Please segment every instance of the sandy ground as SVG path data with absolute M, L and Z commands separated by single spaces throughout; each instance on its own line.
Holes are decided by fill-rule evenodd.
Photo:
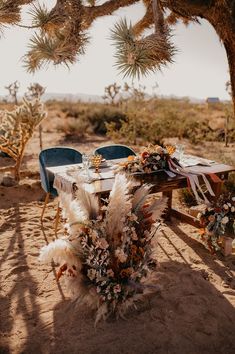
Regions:
M 184 354 L 218 353 L 231 354 L 235 352 L 235 256 L 213 256 L 196 240 L 197 230 L 174 219 L 163 227 L 159 235 L 158 250 L 159 265 L 158 270 L 158 283 L 161 289 L 155 295 L 128 313 L 126 320 L 111 320 L 100 324 L 94 329 L 94 313 L 84 306 L 75 305 L 68 297 L 62 282 L 58 283 L 55 279 L 56 266 L 52 264 L 48 266 L 43 265 L 38 262 L 40 248 L 54 239 L 54 219 L 56 207 L 56 200 L 51 200 L 46 210 L 43 227 L 40 223 L 40 215 L 45 195 L 41 188 L 37 175 L 32 178 L 23 178 L 19 186 L 11 187 L 0 187 L 0 353 L 44 353 L 129 353 L 177 353 Z M 77 147 L 80 151 L 90 151 L 96 146 L 103 144 L 103 138 L 89 139 L 82 143 L 76 142 L 66 144 L 57 133 L 52 131 L 44 136 L 44 147 L 63 144 Z M 22 168 L 37 172 L 38 142 L 37 134 L 28 147 Z M 0 164 L 8 164 L 7 159 L 1 159 Z

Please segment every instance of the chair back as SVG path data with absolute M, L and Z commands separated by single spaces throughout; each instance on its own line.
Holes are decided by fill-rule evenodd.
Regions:
M 39 160 L 40 174 L 42 187 L 47 193 L 51 193 L 52 195 L 57 196 L 57 192 L 55 188 L 53 188 L 54 175 L 49 173 L 46 169 L 47 167 L 67 165 L 71 164 L 82 163 L 82 154 L 78 151 L 74 149 L 66 147 L 55 147 L 42 150 L 39 155 Z
M 103 156 L 106 160 L 117 159 L 122 158 L 126 158 L 131 155 L 136 155 L 136 153 L 129 147 L 125 145 L 115 144 L 111 145 L 109 145 L 100 147 L 95 150 L 94 153 L 95 154 L 99 154 Z

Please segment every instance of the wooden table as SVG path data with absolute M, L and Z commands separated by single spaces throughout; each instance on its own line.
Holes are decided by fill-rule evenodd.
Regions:
M 155 193 L 162 192 L 162 194 L 168 198 L 168 210 L 166 216 L 167 220 L 172 216 L 179 218 L 182 221 L 190 224 L 196 227 L 200 227 L 199 221 L 195 218 L 191 216 L 173 208 L 172 205 L 172 196 L 173 190 L 175 190 L 187 187 L 187 178 L 181 175 L 177 175 L 174 177 L 169 177 L 165 171 L 159 171 L 149 174 L 136 174 L 134 177 L 136 187 L 144 183 L 151 183 L 153 186 L 150 192 Z M 202 173 L 206 175 L 214 174 L 220 178 L 220 181 L 214 182 L 210 179 L 210 183 L 215 194 L 214 198 L 218 198 L 221 192 L 223 181 L 227 179 L 230 172 L 235 171 L 235 166 L 231 166 L 223 164 L 215 163 L 210 166 L 200 166 L 186 167 L 184 171 L 190 171 L 193 167 L 193 171 Z M 85 183 L 85 187 L 87 191 L 101 195 L 106 194 L 111 191 L 114 181 L 114 177 L 110 178 L 93 181 L 92 183 Z M 51 167 L 47 168 L 48 172 L 54 174 L 55 177 L 63 173 L 72 168 L 81 167 L 81 163 L 76 165 L 72 165 Z M 125 159 L 110 160 L 110 164 L 116 164 L 125 161 Z

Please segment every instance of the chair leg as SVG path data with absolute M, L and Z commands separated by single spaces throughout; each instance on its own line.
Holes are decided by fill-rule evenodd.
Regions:
M 42 213 L 40 219 L 42 223 L 44 213 L 49 199 L 50 193 L 47 193 L 45 199 L 43 208 Z
M 60 209 L 59 202 L 58 202 L 56 215 L 55 224 L 55 235 L 57 235 L 58 226 L 59 222 L 60 214 Z

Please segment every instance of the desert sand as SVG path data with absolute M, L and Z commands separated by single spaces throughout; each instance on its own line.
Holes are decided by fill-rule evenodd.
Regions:
M 46 210 L 43 226 L 40 222 L 40 216 L 45 194 L 40 185 L 38 170 L 38 139 L 36 133 L 26 152 L 22 169 L 31 173 L 24 173 L 19 186 L 7 187 L 0 186 L 0 353 L 32 353 L 65 353 L 160 353 L 164 354 L 217 353 L 231 354 L 235 352 L 235 256 L 212 256 L 196 238 L 197 230 L 174 219 L 163 225 L 159 234 L 157 251 L 159 263 L 157 273 L 157 282 L 159 289 L 156 293 L 127 314 L 126 320 L 110 319 L 94 327 L 95 314 L 90 309 L 75 303 L 68 295 L 62 281 L 56 282 L 55 275 L 57 268 L 55 264 L 48 265 L 40 264 L 38 260 L 40 248 L 54 239 L 54 223 L 57 201 L 51 199 Z M 104 143 L 104 139 L 91 137 L 84 142 L 75 142 L 67 144 L 81 151 L 90 151 L 95 147 Z M 66 144 L 57 133 L 44 136 L 44 147 Z M 12 163 L 3 157 L 0 162 L 1 166 Z M 199 152 L 191 147 L 191 152 Z

